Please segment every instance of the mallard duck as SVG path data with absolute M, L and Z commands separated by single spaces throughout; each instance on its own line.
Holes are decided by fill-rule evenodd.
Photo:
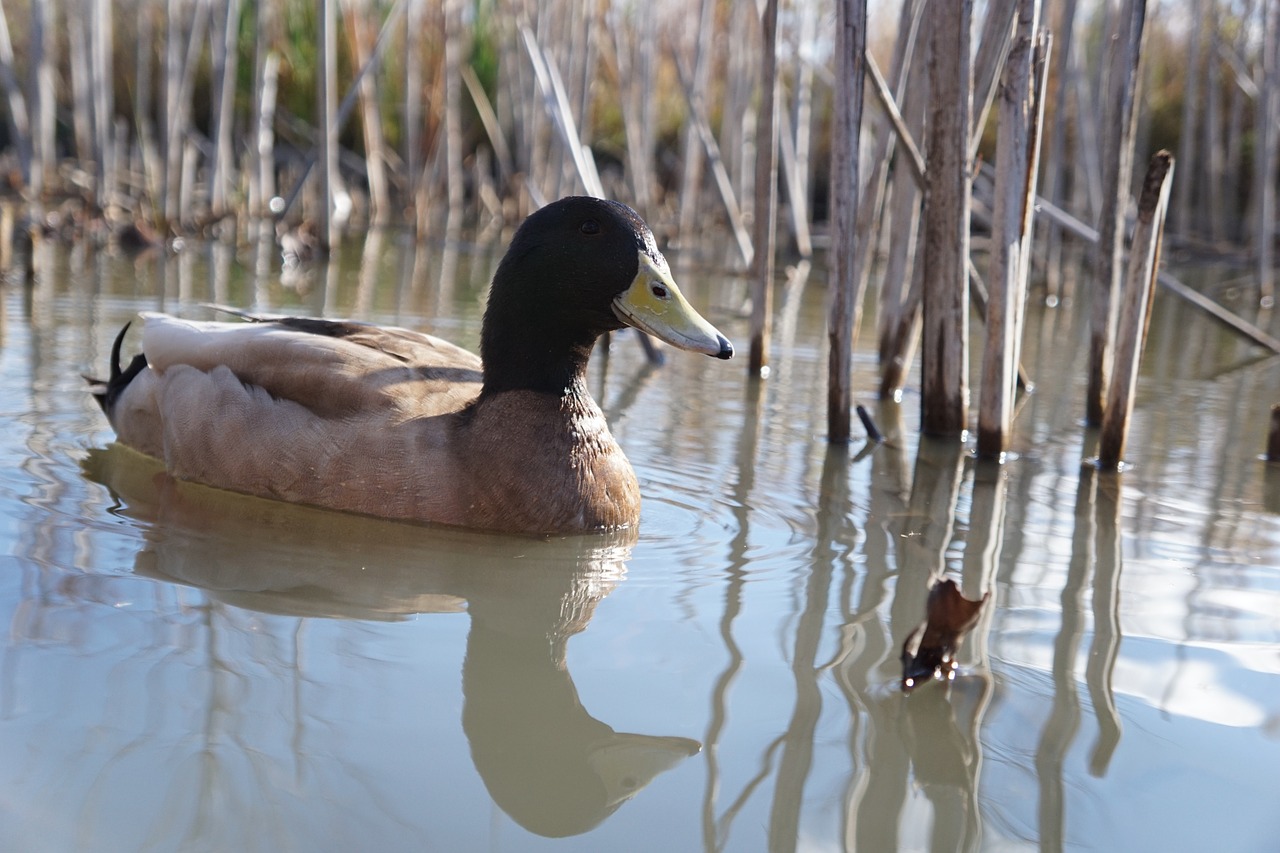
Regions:
M 585 372 L 594 343 L 602 333 L 632 326 L 684 350 L 727 359 L 734 353 L 731 343 L 686 302 L 644 221 L 625 204 L 577 196 L 560 200 L 530 215 L 519 227 L 493 278 L 482 327 L 480 357 L 434 336 L 397 328 L 326 319 L 245 317 L 250 322 L 197 322 L 157 313 L 143 313 L 142 352 L 121 370 L 120 353 L 127 325 L 112 347 L 110 379 L 89 381 L 120 442 L 161 460 L 172 477 L 258 496 L 397 519 L 524 533 L 571 533 L 628 527 L 639 523 L 640 499 L 637 478 L 586 387 Z

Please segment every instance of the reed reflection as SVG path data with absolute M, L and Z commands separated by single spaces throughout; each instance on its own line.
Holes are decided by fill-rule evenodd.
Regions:
M 126 514 L 145 524 L 146 546 L 137 554 L 135 572 L 200 588 L 215 602 L 273 614 L 365 620 L 397 619 L 412 614 L 466 610 L 471 620 L 463 668 L 463 725 L 475 767 L 494 802 L 524 829 L 546 836 L 576 835 L 597 825 L 666 770 L 699 751 L 700 743 L 689 738 L 620 733 L 593 717 L 582 704 L 566 664 L 567 641 L 589 624 L 598 603 L 623 579 L 635 532 L 548 541 L 401 525 L 254 499 L 171 480 L 154 462 L 118 445 L 91 451 L 84 467 L 88 476 L 112 489 Z
M 1042 849 L 1047 851 L 1064 850 L 1066 838 L 1064 765 L 1066 757 L 1079 729 L 1081 714 L 1076 684 L 1075 663 L 1083 633 L 1084 590 L 1092 569 L 1094 548 L 1093 521 L 1097 474 L 1092 465 L 1082 466 L 1076 495 L 1075 522 L 1066 582 L 1061 593 L 1061 627 L 1054 641 L 1052 664 L 1053 696 L 1051 711 L 1042 731 L 1035 755 L 1035 769 L 1039 784 L 1039 828 Z

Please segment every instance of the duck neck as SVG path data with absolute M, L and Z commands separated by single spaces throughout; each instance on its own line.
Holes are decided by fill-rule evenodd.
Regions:
M 598 334 L 581 332 L 573 333 L 547 325 L 501 324 L 502 333 L 493 333 L 487 316 L 481 347 L 484 375 L 482 396 L 513 390 L 527 390 L 559 396 L 581 393 L 584 389 L 587 365 Z

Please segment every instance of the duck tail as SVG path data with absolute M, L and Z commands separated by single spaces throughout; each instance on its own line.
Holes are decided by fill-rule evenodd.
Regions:
M 120 354 L 124 338 L 131 324 L 127 322 L 115 338 L 111 352 L 110 377 L 106 380 L 83 376 L 90 385 L 90 390 L 104 413 L 110 418 L 114 405 L 126 386 L 148 365 L 145 354 L 140 353 L 134 356 L 123 372 L 120 368 Z

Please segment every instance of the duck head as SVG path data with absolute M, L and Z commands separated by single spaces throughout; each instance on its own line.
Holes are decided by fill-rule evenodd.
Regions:
M 689 304 L 678 288 L 649 228 L 632 209 L 621 203 L 589 197 L 566 197 L 533 213 L 521 224 L 498 268 L 492 284 L 482 332 L 482 355 L 486 368 L 486 383 L 536 388 L 543 384 L 560 385 L 563 371 L 582 370 L 598 336 L 630 325 L 680 349 L 727 359 L 733 356 L 733 345 Z

